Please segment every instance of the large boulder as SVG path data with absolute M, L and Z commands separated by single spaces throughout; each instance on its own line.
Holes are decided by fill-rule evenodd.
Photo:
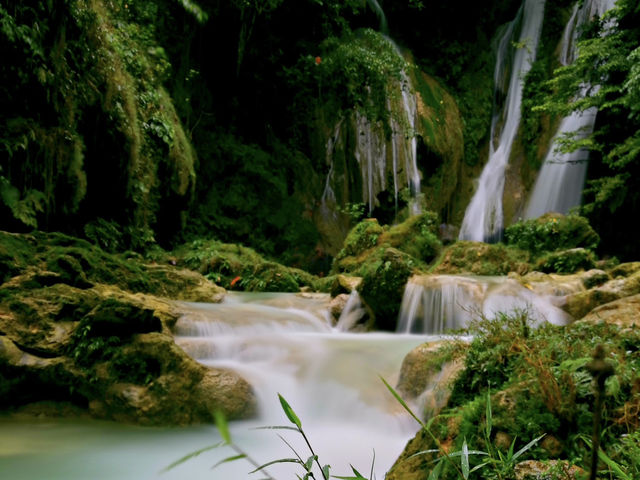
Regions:
M 8 410 L 25 409 L 34 414 L 44 413 L 87 412 L 94 417 L 144 424 L 186 424 L 212 421 L 212 411 L 219 409 L 230 418 L 245 418 L 255 413 L 255 397 L 249 384 L 235 373 L 206 367 L 190 357 L 173 341 L 172 329 L 181 314 L 180 305 L 166 298 L 124 290 L 118 284 L 138 287 L 131 276 L 110 284 L 97 282 L 96 270 L 77 261 L 82 277 L 46 269 L 53 265 L 46 260 L 49 248 L 43 248 L 44 260 L 35 253 L 31 266 L 26 258 L 12 273 L 16 274 L 2 285 L 0 299 L 0 409 Z M 222 290 L 198 274 L 170 266 L 141 267 L 133 262 L 132 269 L 140 268 L 145 283 L 170 297 L 195 300 L 220 300 Z M 74 408 L 50 407 L 54 405 L 73 405 Z M 79 259 L 65 254 L 56 258 Z M 73 279 L 82 278 L 87 282 L 79 282 Z
M 635 295 L 640 293 L 640 270 L 627 276 L 617 277 L 591 289 L 569 295 L 563 308 L 566 311 L 576 319 L 582 318 L 598 306 L 626 297 Z

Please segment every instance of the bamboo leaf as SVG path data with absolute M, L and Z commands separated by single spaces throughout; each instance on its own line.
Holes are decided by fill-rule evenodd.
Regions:
M 241 459 L 246 458 L 246 454 L 240 454 L 232 456 L 226 458 L 219 461 L 210 468 L 213 469 L 224 463 L 226 463 Z
M 626 474 L 621 468 L 619 464 L 614 461 L 601 449 L 598 449 L 598 454 L 599 458 L 609 467 L 612 472 L 616 474 L 616 476 L 622 480 L 632 480 L 632 477 Z
M 425 425 L 416 415 L 397 392 L 394 388 L 390 386 L 386 380 L 380 375 L 380 378 L 390 392 L 394 397 L 407 412 L 425 429 L 427 429 Z
M 218 448 L 225 444 L 222 442 L 216 443 L 218 444 L 208 446 L 190 453 L 186 455 L 175 461 L 168 466 L 162 469 L 160 473 L 164 473 L 187 461 L 188 460 L 197 456 L 204 452 Z
M 331 467 L 329 466 L 331 465 L 324 465 L 322 468 L 323 477 L 328 479 L 330 477 L 330 473 L 329 472 Z
M 254 470 L 249 473 L 255 473 L 267 467 L 275 464 L 284 463 L 291 463 L 302 464 L 304 467 L 304 463 L 299 460 L 300 459 L 292 458 L 287 458 L 283 459 L 280 459 L 271 461 L 264 464 L 258 467 Z
M 231 438 L 227 423 L 226 418 L 224 414 L 221 410 L 215 410 L 213 413 L 214 418 L 217 429 L 218 429 L 223 440 L 227 444 L 231 444 Z
M 301 422 L 291 407 L 281 394 L 277 393 L 284 412 L 288 419 L 300 429 L 301 429 Z

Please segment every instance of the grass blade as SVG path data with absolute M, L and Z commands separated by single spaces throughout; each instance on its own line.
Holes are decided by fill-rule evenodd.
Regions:
M 213 413 L 214 418 L 217 429 L 218 429 L 223 440 L 227 444 L 231 444 L 231 438 L 227 423 L 226 418 L 224 414 L 221 410 L 215 410 Z
M 428 480 L 438 480 L 440 475 L 440 470 L 441 472 L 443 464 L 442 460 L 438 461 L 433 469 L 430 473 L 427 479 Z
M 528 450 L 544 437 L 547 434 L 544 434 L 540 436 L 531 441 L 526 445 L 516 452 L 510 460 L 514 461 L 520 456 Z
M 175 461 L 168 466 L 161 470 L 160 473 L 164 473 L 187 461 L 188 460 L 197 456 L 204 452 L 218 448 L 225 444 L 222 442 L 217 443 L 217 444 L 209 446 L 203 448 L 190 453 L 186 455 Z
M 291 463 L 302 464 L 304 467 L 304 462 L 301 462 L 299 459 L 295 458 L 287 458 L 283 459 L 280 459 L 271 461 L 259 466 L 254 470 L 249 473 L 255 473 L 267 467 L 275 464 L 284 463 Z
M 291 407 L 281 394 L 277 393 L 284 412 L 288 419 L 300 429 L 301 429 L 301 422 Z
M 601 461 L 603 461 L 618 478 L 622 480 L 632 480 L 632 477 L 626 474 L 621 468 L 619 464 L 614 461 L 601 449 L 598 450 L 598 455 Z
M 469 451 L 467 443 L 464 437 L 461 454 L 461 468 L 463 475 L 464 479 L 467 480 L 469 476 Z
M 239 454 L 237 455 L 231 456 L 226 458 L 219 461 L 211 467 L 212 470 L 224 463 L 226 463 L 245 458 L 248 456 L 245 454 Z

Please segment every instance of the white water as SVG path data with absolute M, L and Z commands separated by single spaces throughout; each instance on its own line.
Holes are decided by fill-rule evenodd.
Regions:
M 259 419 L 231 423 L 231 433 L 236 443 L 261 463 L 294 455 L 276 435 L 281 432 L 307 458 L 307 449 L 294 432 L 251 429 L 260 426 L 289 424 L 276 398 L 279 392 L 286 398 L 298 415 L 322 464 L 332 464 L 332 475 L 351 475 L 350 462 L 367 477 L 375 449 L 375 474 L 380 480 L 418 428 L 417 424 L 409 418 L 385 388 L 379 375 L 395 385 L 403 358 L 414 347 L 435 337 L 381 333 L 358 334 L 343 332 L 330 326 L 327 295 L 265 294 L 230 294 L 222 304 L 181 303 L 185 313 L 176 326 L 176 342 L 203 364 L 234 370 L 246 378 L 254 388 L 259 402 Z M 240 461 L 222 465 L 212 472 L 208 469 L 219 460 L 233 454 L 229 448 L 207 452 L 160 476 L 159 471 L 182 456 L 220 440 L 213 426 L 182 428 L 141 428 L 94 421 L 70 422 L 61 421 L 25 422 L 0 419 L 0 469 L 3 477 L 19 480 L 59 479 L 70 480 L 208 479 L 215 478 L 237 480 L 264 477 L 247 473 L 252 469 L 248 463 Z M 295 478 L 296 467 L 286 465 L 268 469 L 278 479 Z M 358 308 L 355 295 L 351 312 Z
M 570 209 L 580 205 L 582 190 L 586 174 L 589 151 L 583 148 L 567 153 L 558 152 L 553 146 L 557 140 L 569 134 L 573 134 L 576 140 L 582 140 L 592 133 L 596 118 L 597 109 L 593 107 L 581 112 L 574 112 L 563 119 L 552 141 L 552 146 L 545 159 L 537 178 L 525 212 L 525 218 L 536 218 L 545 213 L 550 212 L 568 213 Z M 586 0 L 579 9 L 576 3 L 571 17 L 565 28 L 561 49 L 561 62 L 565 65 L 569 65 L 575 60 L 577 53 L 577 42 L 581 28 L 596 16 L 600 16 L 614 6 L 614 0 Z M 586 84 L 583 88 L 582 96 L 593 90 Z
M 545 321 L 562 326 L 570 321 L 570 316 L 557 307 L 565 293 L 537 292 L 533 287 L 527 288 L 515 280 L 507 277 L 494 277 L 451 275 L 422 275 L 412 277 L 406 286 L 402 302 L 397 331 L 403 333 L 441 334 L 448 330 L 465 328 L 472 319 L 476 319 L 481 315 L 491 319 L 499 312 L 528 311 L 532 320 L 532 327 Z
M 503 80 L 506 76 L 506 69 L 509 57 L 513 53 L 513 58 L 506 99 L 502 112 L 494 112 L 490 134 L 490 146 L 489 159 L 481 174 L 476 191 L 465 213 L 459 236 L 462 240 L 486 241 L 500 238 L 503 225 L 502 197 L 504 188 L 505 173 L 520 121 L 523 80 L 535 58 L 544 12 L 544 0 L 525 0 L 515 20 L 509 24 L 499 42 L 494 78 L 496 89 L 500 88 Z M 522 24 L 517 42 L 525 47 L 514 49 L 512 43 L 515 39 L 516 26 L 521 20 Z
M 417 140 L 415 134 L 415 126 L 417 115 L 417 101 L 410 78 L 403 69 L 400 80 L 392 86 L 400 92 L 402 100 L 401 105 L 393 105 L 388 99 L 386 105 L 390 115 L 391 139 L 387 141 L 382 125 L 378 122 L 373 122 L 359 112 L 355 112 L 353 122 L 357 138 L 355 144 L 354 155 L 360 167 L 362 188 L 362 202 L 368 206 L 368 214 L 371 215 L 377 203 L 377 195 L 391 188 L 387 183 L 388 163 L 390 159 L 393 182 L 393 190 L 396 207 L 398 203 L 399 190 L 405 186 L 409 188 L 411 198 L 409 208 L 412 215 L 420 214 L 419 196 L 421 179 L 417 163 Z M 345 120 L 341 119 L 335 127 L 333 136 L 326 143 L 326 159 L 329 169 L 321 202 L 324 218 L 331 218 L 327 208 L 335 207 L 335 197 L 331 185 L 340 180 L 335 178 L 334 157 L 335 151 L 340 139 L 341 131 L 340 127 Z M 388 29 L 385 15 L 377 0 L 369 0 L 369 5 L 379 18 L 381 31 L 399 56 L 403 58 L 401 50 L 386 33 Z M 402 118 L 398 118 L 397 106 L 400 106 Z

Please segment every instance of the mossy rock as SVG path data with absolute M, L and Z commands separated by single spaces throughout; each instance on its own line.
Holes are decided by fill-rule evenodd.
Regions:
M 478 320 L 469 331 L 473 338 L 465 356 L 465 369 L 454 385 L 453 393 L 445 410 L 429 424 L 430 434 L 421 429 L 409 443 L 387 475 L 386 479 L 401 480 L 426 478 L 435 466 L 433 460 L 439 457 L 438 444 L 450 452 L 459 452 L 465 442 L 469 450 L 509 449 L 511 444 L 502 441 L 502 437 L 515 440 L 514 447 L 516 451 L 543 434 L 551 439 L 528 449 L 525 458 L 536 460 L 578 458 L 584 455 L 584 448 L 573 440 L 580 435 L 588 436 L 592 432 L 594 395 L 591 376 L 587 369 L 596 346 L 605 346 L 606 359 L 616 364 L 615 375 L 606 383 L 608 416 L 603 421 L 603 439 L 613 451 L 623 447 L 622 438 L 637 429 L 637 421 L 629 425 L 628 407 L 637 404 L 637 370 L 640 366 L 637 343 L 640 339 L 640 329 L 626 325 L 623 329 L 612 323 L 577 322 L 565 327 L 545 325 L 533 330 L 523 328 L 522 318 L 514 316 L 500 316 L 495 319 Z M 445 464 L 439 478 L 452 479 L 459 478 L 457 472 Z M 491 478 L 496 473 L 490 465 L 478 472 L 482 478 Z M 491 411 L 491 437 L 486 445 L 487 411 Z M 512 473 L 502 471 L 504 478 L 515 478 Z M 435 453 L 414 455 L 430 450 Z M 638 308 L 634 299 L 634 312 Z
M 591 251 L 584 248 L 573 248 L 573 249 L 558 251 L 547 254 L 540 258 L 536 263 L 536 269 L 546 273 L 574 273 L 580 270 L 589 270 L 594 268 L 596 264 L 596 257 Z
M 0 373 L 0 409 L 10 409 L 44 401 L 70 403 L 98 418 L 152 425 L 164 425 L 212 422 L 211 411 L 220 409 L 231 418 L 245 418 L 255 413 L 255 398 L 250 385 L 235 373 L 206 368 L 190 357 L 174 342 L 171 330 L 181 314 L 176 304 L 161 298 L 124 291 L 115 286 L 102 285 L 81 289 L 62 283 L 29 290 L 10 289 L 10 296 L 0 301 Z
M 507 244 L 528 251 L 535 257 L 547 252 L 577 248 L 582 248 L 590 250 L 594 250 L 599 243 L 600 239 L 598 235 L 589 224 L 586 218 L 576 215 L 564 215 L 557 213 L 546 213 L 538 218 L 522 221 L 505 228 L 505 240 Z
M 387 244 L 412 256 L 417 259 L 427 262 L 431 261 L 439 254 L 442 247 L 442 243 L 438 238 L 438 222 L 437 215 L 432 212 L 425 212 L 425 213 L 411 217 L 399 224 L 390 227 L 379 237 L 379 244 Z
M 526 251 L 501 244 L 488 244 L 480 242 L 464 241 L 459 241 L 445 248 L 441 256 L 432 270 L 432 273 L 455 274 L 500 275 L 506 275 L 510 272 L 516 272 L 523 275 L 530 270 L 530 254 Z
M 335 258 L 332 270 L 335 273 L 347 273 L 361 276 L 361 266 L 377 247 L 390 247 L 403 252 L 414 258 L 418 263 L 429 262 L 434 259 L 443 246 L 437 236 L 438 227 L 436 214 L 432 212 L 426 212 L 422 214 L 410 217 L 398 225 L 381 227 L 376 219 L 368 219 L 359 223 L 350 231 L 345 240 L 343 248 Z
M 585 291 L 572 294 L 567 297 L 565 304 L 561 307 L 576 319 L 580 319 L 597 307 L 622 298 L 640 294 L 640 270 L 628 277 L 621 277 L 615 278 L 603 284 Z
M 205 240 L 199 239 L 183 245 L 175 249 L 173 253 L 178 264 L 199 272 L 223 287 L 234 290 L 282 292 L 297 292 L 303 287 L 310 287 L 315 290 L 317 277 L 302 270 L 285 266 L 281 264 L 266 259 L 252 249 L 234 244 L 227 244 L 213 240 Z
M 352 228 L 345 239 L 343 247 L 334 260 L 338 263 L 347 257 L 356 257 L 368 250 L 378 245 L 378 240 L 384 231 L 383 227 L 379 225 L 377 219 L 365 219 Z
M 396 249 L 380 247 L 367 257 L 361 268 L 360 273 L 363 279 L 358 291 L 362 299 L 373 312 L 375 327 L 384 330 L 395 330 L 404 289 L 408 279 L 421 264 L 413 257 Z

